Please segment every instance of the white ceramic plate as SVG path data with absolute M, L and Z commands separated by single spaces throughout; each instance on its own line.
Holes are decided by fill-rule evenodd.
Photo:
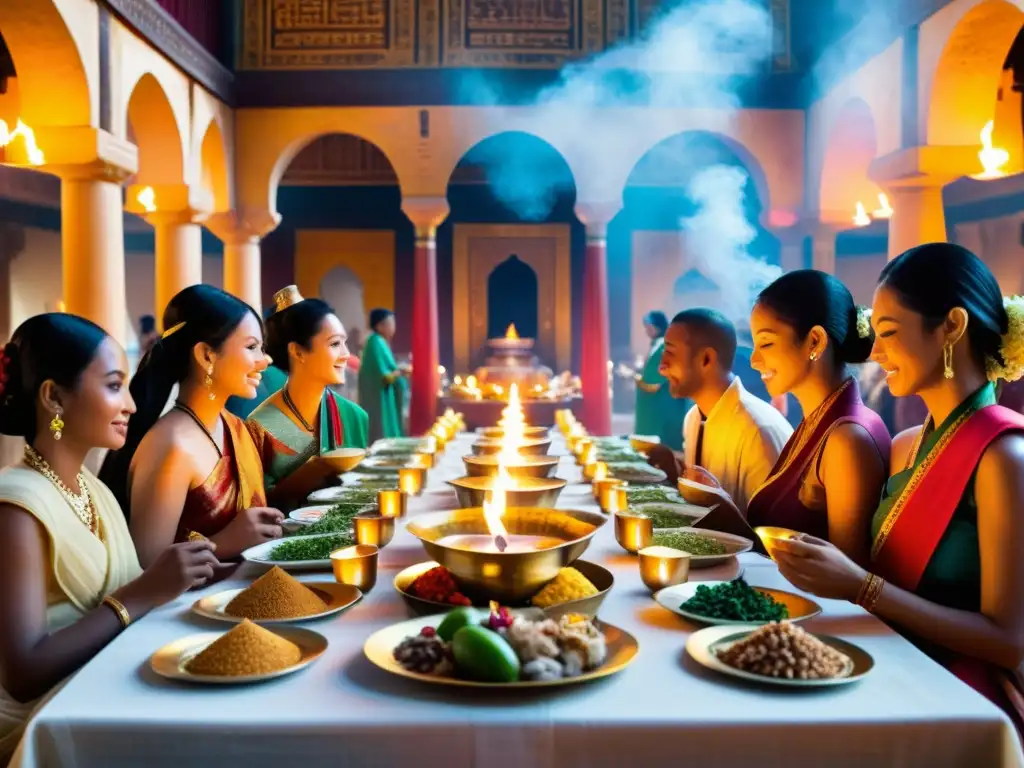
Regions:
M 156 651 L 150 659 L 152 670 L 163 677 L 196 683 L 222 685 L 234 685 L 261 682 L 291 674 L 309 665 L 322 655 L 328 644 L 326 638 L 311 630 L 295 627 L 279 627 L 269 630 L 299 646 L 302 656 L 297 664 L 274 672 L 242 676 L 215 676 L 194 674 L 185 669 L 190 660 L 225 633 L 213 632 L 191 635 L 168 644 Z
M 724 581 L 707 581 L 705 582 L 689 582 L 660 590 L 653 596 L 656 602 L 664 608 L 693 622 L 710 625 L 727 625 L 735 627 L 756 627 L 770 622 L 765 621 L 747 622 L 709 617 L 683 609 L 682 604 L 695 596 L 698 587 L 702 585 L 711 588 L 728 583 Z M 751 585 L 755 590 L 768 595 L 789 608 L 789 621 L 796 623 L 808 620 L 820 614 L 822 609 L 817 603 L 794 593 Z
M 316 592 L 327 605 L 326 610 L 316 614 L 296 618 L 274 619 L 255 619 L 253 623 L 264 624 L 287 624 L 315 620 L 339 613 L 353 605 L 361 599 L 362 593 L 354 586 L 332 582 L 305 582 L 303 585 Z M 197 600 L 192 606 L 191 610 L 198 615 L 215 620 L 233 623 L 239 623 L 244 619 L 224 613 L 225 607 L 246 588 L 223 591 Z
M 753 630 L 748 627 L 732 625 L 708 627 L 692 634 L 687 640 L 686 649 L 689 655 L 702 666 L 722 674 L 750 682 L 773 686 L 793 688 L 816 688 L 843 685 L 858 681 L 873 669 L 874 661 L 869 654 L 857 646 L 835 637 L 820 635 L 813 636 L 847 656 L 850 660 L 844 673 L 841 677 L 815 680 L 804 680 L 768 677 L 736 669 L 720 661 L 717 654 L 734 643 L 747 637 Z
M 284 541 L 299 539 L 321 538 L 340 535 L 336 533 L 330 533 L 304 537 L 299 536 L 269 541 L 246 550 L 241 554 L 244 560 L 268 567 L 276 565 L 287 571 L 297 572 L 301 571 L 332 570 L 332 566 L 329 557 L 321 560 L 305 560 L 299 561 L 277 560 L 272 559 L 273 550 Z M 355 544 L 354 535 L 350 535 L 348 543 L 339 544 L 337 548 L 343 548 Z
M 336 486 L 320 489 L 309 494 L 307 498 L 308 503 L 314 505 L 333 504 L 347 501 L 349 496 L 355 491 L 365 491 L 367 489 L 356 486 L 349 485 L 347 486 Z M 372 504 L 376 503 L 376 493 L 378 489 L 373 489 L 373 497 L 365 503 Z
M 288 518 L 301 524 L 306 525 L 319 521 L 326 513 L 330 509 L 332 505 L 318 505 L 297 509 L 289 513 Z

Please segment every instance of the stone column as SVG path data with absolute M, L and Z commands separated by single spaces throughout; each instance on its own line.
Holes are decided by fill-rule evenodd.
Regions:
M 811 267 L 816 270 L 828 273 L 834 276 L 836 272 L 836 237 L 840 228 L 834 225 L 820 223 L 811 230 Z
M 411 340 L 412 362 L 409 434 L 417 435 L 427 432 L 436 417 L 439 382 L 438 366 L 439 362 L 438 309 L 436 258 L 436 229 L 449 213 L 447 201 L 442 197 L 410 197 L 403 200 L 402 209 L 415 227 L 415 240 Z
M 154 227 L 155 241 L 155 291 L 154 314 L 162 331 L 162 316 L 171 299 L 184 288 L 202 282 L 202 239 L 201 222 L 207 217 L 212 204 L 212 197 L 206 190 L 190 188 L 184 185 L 168 185 L 153 187 L 153 200 L 148 209 L 139 202 L 140 193 L 147 188 L 136 185 L 128 189 L 126 207 L 131 212 L 140 214 Z
M 610 334 L 608 298 L 607 251 L 607 226 L 621 206 L 617 203 L 577 203 L 575 212 L 586 228 L 586 245 L 584 271 L 580 376 L 583 384 L 582 421 L 590 433 L 596 435 L 609 435 L 611 431 L 611 396 L 608 377 L 608 364 L 610 352 Z
M 889 222 L 888 256 L 891 260 L 910 248 L 930 242 L 946 242 L 947 233 L 942 196 L 943 186 L 957 179 L 981 171 L 976 146 L 919 146 L 901 150 L 873 161 L 868 174 L 888 195 L 893 214 Z
M 14 330 L 13 324 L 11 270 L 14 259 L 21 253 L 25 246 L 25 232 L 23 227 L 13 222 L 0 222 L 0 347 L 9 341 Z
M 772 229 L 772 233 L 780 243 L 780 252 L 779 265 L 784 272 L 792 271 L 805 268 L 804 246 L 808 233 L 804 222 L 800 222 L 788 227 Z
M 257 313 L 261 313 L 262 295 L 260 252 L 260 240 L 280 223 L 280 215 L 270 211 L 232 211 L 212 215 L 204 225 L 224 243 L 224 289 L 252 306 Z

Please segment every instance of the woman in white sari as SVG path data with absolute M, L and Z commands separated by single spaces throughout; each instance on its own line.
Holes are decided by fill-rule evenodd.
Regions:
M 0 433 L 26 438 L 24 461 L 0 471 L 0 765 L 6 765 L 31 714 L 39 703 L 140 616 L 215 576 L 220 567 L 207 540 L 171 546 L 147 571 L 141 570 L 124 516 L 109 489 L 82 465 L 92 448 L 117 449 L 123 444 L 134 405 L 128 390 L 126 355 L 119 345 L 96 325 L 72 314 L 43 314 L 22 323 L 0 357 Z

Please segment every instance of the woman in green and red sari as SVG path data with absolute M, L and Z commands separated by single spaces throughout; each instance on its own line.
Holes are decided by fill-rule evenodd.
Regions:
M 885 267 L 874 300 L 872 322 L 878 336 L 872 356 L 886 371 L 891 392 L 899 398 L 919 394 L 929 410 L 925 424 L 900 434 L 893 443 L 891 474 L 871 525 L 872 545 L 869 565 L 865 570 L 826 542 L 813 538 L 778 543 L 773 550 L 782 572 L 795 586 L 818 595 L 854 601 L 892 624 L 967 683 L 1005 709 L 1020 730 L 1024 703 L 1019 674 L 1024 656 L 1024 528 L 1024 417 L 996 404 L 995 380 L 1014 381 L 1024 373 L 1024 299 L 1003 300 L 997 280 L 979 258 L 960 246 L 940 242 L 911 249 Z
M 266 489 L 287 497 L 286 487 L 292 485 L 306 489 L 313 483 L 328 484 L 338 474 L 317 457 L 342 447 L 366 448 L 368 417 L 364 410 L 334 392 L 331 387 L 344 383 L 349 354 L 345 329 L 331 307 L 320 299 L 303 299 L 294 285 L 275 294 L 276 310 L 266 322 L 266 351 L 289 378 L 284 386 L 253 411 L 247 423 L 265 436 L 263 442 Z

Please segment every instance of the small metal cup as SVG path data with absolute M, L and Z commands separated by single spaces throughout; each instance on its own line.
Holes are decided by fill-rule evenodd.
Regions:
M 615 539 L 627 552 L 633 554 L 650 545 L 653 539 L 653 520 L 648 517 L 642 517 L 630 514 L 628 510 L 614 512 Z
M 404 517 L 406 513 L 407 496 L 401 491 L 397 489 L 387 489 L 378 491 L 378 508 L 381 515 L 385 517 L 396 518 Z
M 426 483 L 426 468 L 418 467 L 404 467 L 399 469 L 399 488 L 403 493 L 414 496 L 420 496 Z
M 626 481 L 616 478 L 607 478 L 599 483 L 601 484 L 597 491 L 596 496 L 600 507 L 603 512 L 608 513 L 626 508 L 626 504 L 624 501 L 622 507 L 617 506 L 617 496 L 616 491 L 621 487 L 627 485 Z
M 432 469 L 434 466 L 434 454 L 422 452 L 413 454 L 412 459 L 414 465 L 426 469 Z
M 600 504 L 601 499 L 606 490 L 620 484 L 622 481 L 618 479 L 605 477 L 606 478 L 596 478 L 592 482 L 592 490 L 594 499 Z
M 639 551 L 639 565 L 641 578 L 643 582 L 652 592 L 683 583 L 687 581 L 690 567 L 690 554 L 684 551 L 661 546 L 645 547 Z
M 378 547 L 369 545 L 354 545 L 331 553 L 332 568 L 337 582 L 353 586 L 365 593 L 369 591 L 374 587 L 377 577 Z
M 359 512 L 353 519 L 353 525 L 357 544 L 374 546 L 380 549 L 384 548 L 393 538 L 395 530 L 395 517 L 381 515 L 375 511 Z
M 606 513 L 627 512 L 629 506 L 627 490 L 628 483 L 622 481 L 621 485 L 613 487 L 607 492 L 607 507 L 603 508 Z

